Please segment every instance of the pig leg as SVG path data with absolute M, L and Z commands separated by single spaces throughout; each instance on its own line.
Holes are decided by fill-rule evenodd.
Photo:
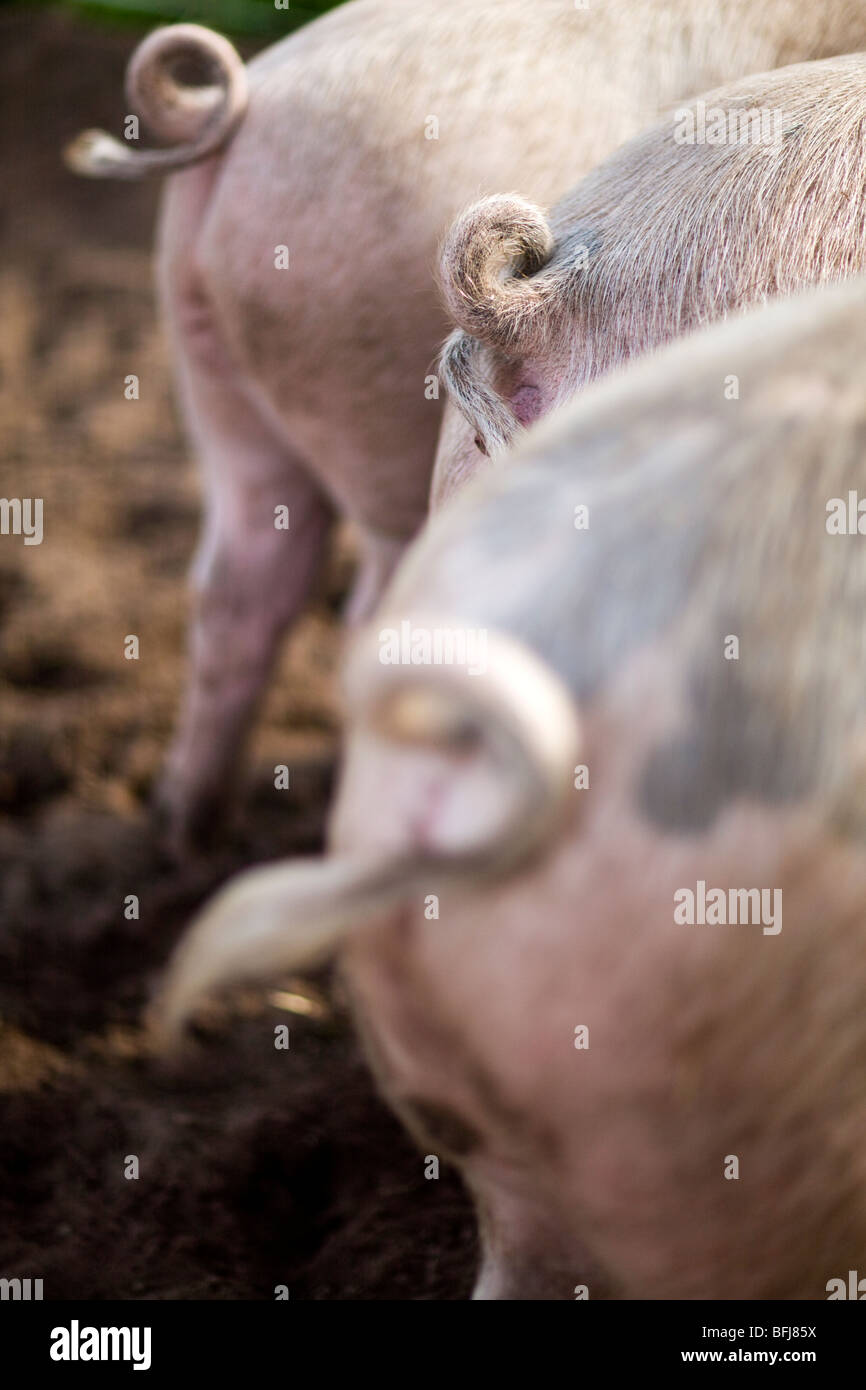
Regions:
M 481 1228 L 481 1264 L 472 1295 L 474 1301 L 555 1301 L 589 1298 L 595 1301 L 608 1300 L 615 1296 L 610 1283 L 565 1229 L 545 1213 L 537 1211 L 532 1197 L 522 1200 L 501 1189 L 495 1191 L 492 1204 L 487 1200 L 476 1202 Z
M 172 321 L 178 352 L 184 412 L 205 476 L 206 517 L 193 572 L 194 607 L 190 646 L 191 667 L 181 718 L 158 795 L 158 807 L 175 848 L 206 841 L 218 826 L 229 800 L 242 743 L 286 629 L 302 607 L 319 567 L 331 521 L 331 507 L 306 468 L 266 421 L 214 330 L 204 301 L 192 299 L 172 307 Z M 288 530 L 277 525 L 288 516 Z
M 358 572 L 343 613 L 345 621 L 352 625 L 359 625 L 370 617 L 407 546 L 407 538 L 365 533 L 361 538 L 362 551 Z
M 160 797 L 172 838 L 178 844 L 205 841 L 221 822 L 237 771 L 238 755 L 285 630 L 302 607 L 317 572 L 330 517 L 329 510 L 303 473 L 284 466 L 280 477 L 255 481 L 247 476 L 230 497 L 221 497 L 208 518 L 194 578 L 195 607 L 191 631 L 189 680 L 180 723 L 169 757 Z M 289 506 L 292 531 L 277 531 L 273 525 L 274 506 Z M 237 464 L 246 468 L 247 458 Z
M 238 472 L 209 502 L 203 537 L 193 572 L 194 609 L 190 644 L 190 672 L 180 723 L 169 757 L 159 799 L 174 843 L 204 842 L 222 820 L 236 774 L 239 752 L 285 631 L 303 605 L 317 572 L 330 522 L 330 509 L 304 471 L 279 450 L 272 457 L 254 447 L 248 434 L 243 440 L 220 440 L 232 450 L 230 466 Z M 289 508 L 289 530 L 274 527 L 275 507 Z

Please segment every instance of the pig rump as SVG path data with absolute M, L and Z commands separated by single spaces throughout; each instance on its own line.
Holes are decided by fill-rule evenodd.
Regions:
M 464 212 L 442 244 L 440 275 L 445 301 L 459 328 L 444 347 L 440 367 L 445 388 L 492 455 L 509 446 L 522 429 L 502 390 L 494 390 L 494 374 L 527 358 L 556 390 L 556 404 L 625 361 L 744 308 L 866 270 L 866 145 L 862 136 L 866 105 L 866 55 L 859 53 L 755 75 L 717 89 L 626 143 L 579 183 L 552 211 L 546 237 L 542 214 L 518 198 L 487 198 Z M 706 110 L 722 112 L 733 138 L 710 140 L 702 129 Z M 772 115 L 766 134 L 761 120 L 755 139 L 756 115 Z
M 191 165 L 217 152 L 233 134 L 247 106 L 247 79 L 243 62 L 234 47 L 220 35 L 195 24 L 181 24 L 156 30 L 137 47 L 126 72 L 126 94 L 130 106 L 157 137 L 173 148 L 143 152 L 99 129 L 82 132 L 64 153 L 67 164 L 77 173 L 92 177 L 115 177 L 135 179 L 150 173 L 161 173 Z M 208 76 L 207 85 L 192 85 L 180 81 L 174 73 L 180 65 L 190 65 Z
M 439 881 L 474 883 L 503 879 L 552 847 L 571 801 L 571 775 L 580 743 L 575 705 L 557 676 L 525 647 L 502 634 L 487 631 L 484 673 L 475 676 L 456 666 L 382 666 L 375 629 L 360 634 L 348 667 L 346 685 L 354 722 L 365 736 L 405 747 L 463 754 L 470 750 L 490 759 L 501 785 L 504 813 L 498 825 L 484 830 L 472 844 L 408 846 L 382 855 L 341 855 L 255 868 L 237 877 L 205 907 L 178 947 L 151 1013 L 151 1030 L 157 1045 L 169 1045 L 204 996 L 233 983 L 271 978 L 280 972 L 316 966 L 332 955 L 348 932 L 361 929 L 402 902 L 435 874 Z M 457 624 L 426 619 L 423 625 L 431 631 L 453 628 Z

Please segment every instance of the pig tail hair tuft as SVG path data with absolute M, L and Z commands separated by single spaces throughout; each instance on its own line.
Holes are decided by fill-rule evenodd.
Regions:
M 483 453 L 491 457 L 497 457 L 508 450 L 522 430 L 522 426 L 503 399 L 493 389 L 485 377 L 481 360 L 481 342 L 459 328 L 446 341 L 439 357 L 439 375 L 451 399 L 475 431 L 477 444 Z

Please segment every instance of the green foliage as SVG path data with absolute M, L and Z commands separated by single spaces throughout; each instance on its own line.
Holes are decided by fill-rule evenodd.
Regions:
M 290 0 L 289 9 L 277 8 L 273 0 L 54 0 L 53 8 L 72 10 L 93 19 L 151 27 L 159 23 L 198 22 L 228 34 L 267 38 L 277 38 L 337 6 L 342 0 Z

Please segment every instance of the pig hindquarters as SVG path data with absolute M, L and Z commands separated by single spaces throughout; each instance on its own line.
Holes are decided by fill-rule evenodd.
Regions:
M 866 56 L 858 54 L 746 78 L 679 108 L 611 156 L 555 207 L 550 219 L 521 197 L 494 195 L 471 206 L 455 221 L 442 249 L 440 275 L 447 304 L 459 327 L 446 344 L 440 368 L 452 401 L 441 435 L 432 485 L 432 505 L 437 508 L 473 474 L 503 453 L 530 422 L 554 409 L 606 371 L 731 312 L 819 282 L 838 280 L 866 267 L 866 162 L 862 126 L 866 87 Z
M 328 859 L 241 876 L 206 912 L 181 950 L 156 1016 L 175 1030 L 203 992 L 238 977 L 265 976 L 338 949 L 379 1086 L 423 1147 L 458 1164 L 476 1201 L 484 1249 L 477 1298 L 818 1298 L 860 1258 L 866 1236 L 864 1152 L 866 743 L 866 563 L 851 495 L 866 498 L 866 280 L 859 279 L 714 328 L 612 378 L 531 433 L 513 466 L 483 478 L 441 513 L 401 563 L 374 624 L 356 638 L 347 676 L 351 727 Z M 432 627 L 489 636 L 489 667 L 382 663 L 391 634 L 407 621 L 419 641 Z M 738 400 L 725 398 L 731 373 L 743 386 Z
M 245 69 L 227 42 L 193 25 L 156 32 L 135 55 L 130 69 L 129 108 L 140 113 L 171 148 L 147 153 L 92 133 L 74 148 L 76 168 L 124 177 L 177 168 L 166 189 L 159 239 L 159 285 L 177 367 L 183 411 L 204 472 L 206 517 L 193 577 L 195 593 L 189 686 L 161 795 L 179 841 L 209 833 L 227 802 L 240 744 L 286 628 L 302 607 L 316 578 L 335 512 L 354 522 L 364 559 L 349 610 L 357 620 L 368 614 L 403 548 L 424 517 L 440 413 L 432 362 L 448 326 L 431 275 L 438 239 L 461 207 L 488 190 L 517 188 L 527 197 L 547 204 L 653 117 L 662 105 L 733 76 L 788 60 L 845 51 L 866 38 L 866 15 L 845 0 L 804 7 L 798 0 L 733 0 L 724 7 L 697 0 L 612 0 L 584 11 L 555 0 L 360 0 L 337 10 L 263 53 Z M 200 66 L 205 86 L 185 86 L 175 74 L 179 61 Z

